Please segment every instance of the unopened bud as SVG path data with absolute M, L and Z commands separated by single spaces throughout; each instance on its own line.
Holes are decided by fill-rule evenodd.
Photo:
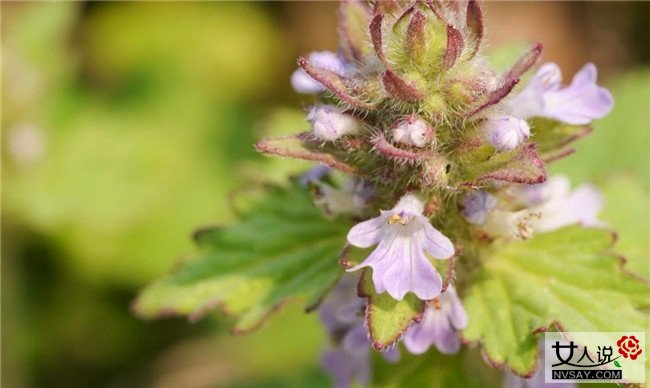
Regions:
M 337 139 L 344 135 L 358 133 L 360 126 L 359 121 L 352 117 L 343 113 L 338 107 L 330 105 L 319 105 L 312 108 L 308 114 L 307 119 L 312 125 L 313 134 L 316 138 L 327 141 L 332 141 Z
M 501 116 L 494 119 L 490 119 L 484 123 L 482 128 L 489 142 L 499 151 L 509 151 L 514 149 L 530 136 L 530 129 L 528 123 L 524 120 L 519 119 L 511 116 Z
M 429 125 L 421 118 L 417 116 L 408 116 L 397 124 L 393 129 L 393 138 L 396 142 L 411 145 L 418 147 L 422 147 L 431 141 L 433 135 L 433 131 Z

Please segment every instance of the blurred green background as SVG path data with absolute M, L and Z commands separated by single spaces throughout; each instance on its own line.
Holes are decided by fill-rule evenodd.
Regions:
M 336 2 L 234 3 L 142 3 L 2 2 L 2 387 L 116 387 L 329 386 L 329 380 L 318 368 L 319 350 L 325 342 L 315 315 L 303 315 L 298 304 L 291 304 L 258 333 L 248 337 L 228 336 L 228 319 L 217 313 L 194 325 L 178 319 L 144 323 L 131 315 L 128 305 L 140 287 L 170 270 L 178 259 L 192 252 L 189 234 L 196 226 L 233 221 L 228 203 L 231 193 L 257 181 L 282 179 L 284 173 L 306 165 L 275 162 L 257 155 L 251 146 L 256 138 L 273 133 L 293 133 L 305 128 L 301 110 L 310 100 L 294 94 L 287 83 L 297 56 L 313 50 L 336 50 Z M 649 157 L 650 51 L 647 44 L 650 7 L 644 3 L 571 3 L 495 2 L 486 4 L 491 50 L 516 37 L 521 41 L 536 39 L 546 44 L 545 59 L 559 62 L 567 79 L 588 60 L 599 65 L 600 80 L 613 91 L 617 105 L 611 115 L 597 124 L 595 133 L 579 145 L 577 154 L 554 165 L 552 171 L 565 171 L 577 182 L 594 181 L 608 196 L 603 217 L 620 230 L 619 249 L 628 256 L 630 268 L 650 278 L 650 161 Z

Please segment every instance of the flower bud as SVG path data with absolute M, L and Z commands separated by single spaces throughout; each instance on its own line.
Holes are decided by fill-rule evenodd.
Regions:
M 335 140 L 344 135 L 358 133 L 360 126 L 359 121 L 352 117 L 343 113 L 338 107 L 330 105 L 321 105 L 312 107 L 306 119 L 312 124 L 313 135 L 320 140 L 331 141 Z
M 483 124 L 482 128 L 489 142 L 499 151 L 509 151 L 514 149 L 530 136 L 530 129 L 528 123 L 524 120 L 519 119 L 511 116 L 501 116 L 494 119 L 490 119 Z
M 411 145 L 418 147 L 423 147 L 432 139 L 433 131 L 423 119 L 417 116 L 408 116 L 397 124 L 393 129 L 393 138 L 396 142 Z

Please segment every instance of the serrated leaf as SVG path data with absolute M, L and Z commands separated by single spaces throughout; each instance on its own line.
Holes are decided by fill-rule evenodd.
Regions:
M 532 240 L 503 243 L 481 257 L 482 267 L 471 276 L 464 301 L 469 317 L 469 325 L 462 335 L 466 340 L 480 342 L 487 357 L 494 365 L 507 364 L 516 374 L 529 375 L 533 373 L 537 357 L 538 338 L 534 333 L 554 325 L 563 331 L 584 332 L 631 331 L 646 331 L 648 324 L 648 316 L 638 310 L 650 301 L 650 287 L 644 282 L 625 273 L 618 258 L 605 252 L 613 240 L 611 233 L 601 229 L 590 229 L 572 226 L 549 233 L 537 235 Z
M 294 182 L 289 188 L 269 186 L 263 198 L 256 202 L 243 216 L 242 222 L 227 227 L 207 229 L 196 233 L 195 238 L 201 249 L 197 258 L 184 265 L 171 275 L 154 283 L 142 291 L 134 305 L 137 314 L 145 318 L 155 318 L 168 315 L 185 315 L 193 320 L 218 307 L 238 319 L 233 332 L 246 332 L 258 327 L 269 314 L 287 300 L 295 298 L 306 299 L 309 305 L 315 305 L 341 274 L 341 269 L 337 262 L 350 225 L 343 220 L 327 221 L 312 204 L 308 192 Z
M 361 278 L 359 285 L 359 295 L 367 298 L 366 315 L 366 321 L 374 347 L 379 350 L 390 346 L 400 339 L 402 335 L 411 324 L 421 316 L 424 306 L 424 302 L 411 293 L 406 294 L 404 298 L 400 301 L 394 299 L 386 292 L 379 294 L 376 293 L 372 279 L 370 270 L 365 270 Z

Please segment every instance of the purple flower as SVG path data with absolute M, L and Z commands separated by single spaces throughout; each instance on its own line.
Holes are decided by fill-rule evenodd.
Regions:
M 345 74 L 345 69 L 346 65 L 338 54 L 328 51 L 322 51 L 318 52 L 313 52 L 309 54 L 308 61 L 315 66 L 329 70 L 341 75 Z M 296 69 L 291 76 L 291 85 L 296 92 L 304 94 L 313 94 L 325 91 L 325 87 L 320 83 L 312 78 L 302 69 Z
M 356 287 L 357 279 L 353 276 L 344 275 L 328 295 L 319 308 L 319 315 L 327 330 L 331 334 L 336 333 L 362 322 L 363 310 L 365 306 L 364 300 L 356 295 Z
M 335 380 L 335 387 L 343 388 L 349 387 L 354 379 L 364 385 L 368 383 L 371 369 L 370 358 L 371 345 L 368 336 L 367 330 L 363 323 L 363 311 L 365 304 L 363 300 L 356 295 L 356 284 L 357 280 L 355 276 L 344 275 L 319 308 L 320 317 L 328 333 L 333 339 L 333 346 L 323 352 L 321 359 L 322 366 Z M 399 358 L 399 352 L 394 348 L 386 352 L 382 353 L 387 360 L 396 362 Z
M 429 303 L 420 322 L 410 327 L 404 336 L 403 341 L 407 349 L 414 354 L 421 354 L 427 351 L 431 345 L 435 345 L 440 352 L 446 354 L 453 354 L 459 351 L 461 344 L 457 331 L 464 329 L 467 325 L 468 319 L 465 309 L 454 288 L 451 286 L 438 297 Z
M 501 116 L 496 118 L 487 120 L 481 127 L 488 141 L 499 151 L 509 151 L 514 149 L 530 136 L 530 129 L 528 123 L 524 120 L 511 116 Z
M 334 387 L 341 388 L 349 387 L 355 379 L 364 386 L 369 382 L 371 365 L 370 364 L 370 348 L 367 336 L 367 331 L 363 325 L 359 324 L 347 332 L 343 338 L 341 344 L 337 347 L 328 350 L 323 353 L 321 357 L 321 366 L 333 377 L 335 382 Z
M 378 243 L 377 248 L 359 265 L 347 271 L 355 271 L 364 267 L 372 267 L 372 277 L 376 291 L 380 293 L 386 291 L 395 299 L 402 300 L 406 293 L 410 291 L 423 300 L 433 299 L 441 293 L 442 278 L 425 255 L 425 251 L 436 259 L 446 259 L 454 255 L 454 247 L 451 241 L 431 225 L 429 221 L 423 214 L 424 204 L 413 194 L 405 194 L 394 208 L 388 211 L 382 211 L 378 217 L 359 223 L 350 230 L 347 237 L 349 243 L 358 247 L 367 248 Z
M 481 190 L 477 190 L 466 195 L 463 200 L 463 209 L 462 213 L 468 222 L 473 224 L 480 225 L 484 223 L 488 213 L 492 209 L 496 206 L 497 201 L 495 197 L 486 192 Z
M 333 141 L 344 135 L 358 133 L 360 126 L 360 122 L 351 116 L 344 114 L 340 108 L 330 105 L 319 105 L 312 107 L 306 119 L 312 124 L 313 135 L 318 139 L 328 141 Z
M 511 101 L 511 112 L 514 116 L 522 118 L 537 117 L 543 117 L 558 120 L 569 124 L 580 125 L 587 124 L 596 119 L 602 118 L 610 112 L 613 106 L 613 97 L 608 90 L 596 84 L 597 70 L 594 64 L 588 63 L 574 76 L 570 86 L 560 88 L 561 74 L 559 67 L 553 63 L 547 63 L 541 67 L 522 92 Z
M 300 186 L 306 186 L 310 183 L 317 182 L 319 181 L 326 175 L 331 171 L 331 168 L 322 164 L 319 164 L 301 175 L 299 179 Z
M 534 232 L 549 232 L 573 224 L 595 227 L 603 225 L 598 219 L 598 214 L 602 208 L 603 204 L 602 196 L 596 188 L 590 185 L 582 185 L 571 191 L 569 179 L 565 176 L 557 175 L 550 178 L 543 184 L 513 186 L 504 191 L 498 201 L 498 206 L 489 212 L 482 226 L 484 230 L 492 235 L 508 237 L 525 238 L 531 237 Z
M 432 130 L 429 126 L 426 121 L 416 116 L 408 116 L 397 124 L 393 129 L 393 139 L 397 142 L 415 146 L 418 147 L 423 147 L 431 140 L 432 134 Z
M 545 232 L 552 231 L 568 225 L 579 224 L 586 226 L 599 226 L 603 224 L 598 220 L 598 214 L 603 206 L 602 196 L 594 186 L 586 184 L 582 185 L 571 191 L 569 179 L 565 176 L 553 176 L 545 183 L 528 188 L 528 196 L 540 198 L 537 205 L 531 204 L 530 210 L 541 215 L 532 221 L 532 226 L 536 231 Z

